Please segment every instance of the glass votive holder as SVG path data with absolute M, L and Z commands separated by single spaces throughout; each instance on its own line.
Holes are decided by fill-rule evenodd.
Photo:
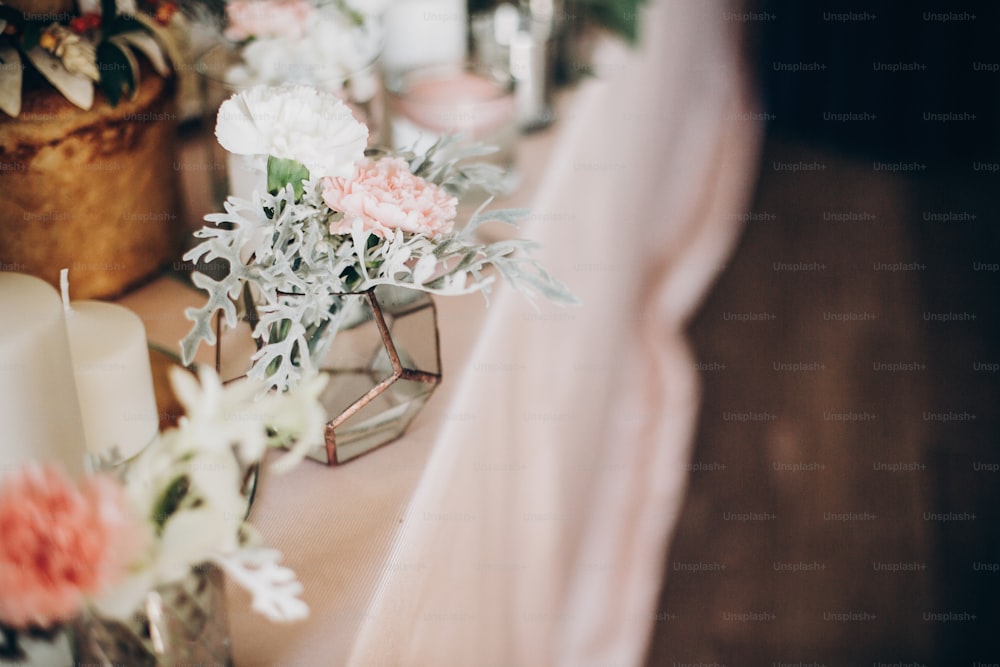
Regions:
M 355 118 L 369 128 L 368 146 L 373 147 L 383 145 L 387 135 L 385 91 L 380 65 L 379 55 L 375 55 L 368 63 L 345 76 L 342 71 L 331 66 L 289 62 L 274 72 L 272 78 L 263 82 L 248 74 L 240 48 L 230 44 L 217 44 L 200 56 L 195 67 L 200 76 L 204 113 L 203 123 L 210 132 L 214 132 L 217 112 L 221 104 L 234 94 L 260 83 L 272 85 L 293 84 L 309 85 L 334 94 L 350 108 Z M 266 185 L 265 165 L 254 161 L 251 157 L 227 153 L 213 138 L 209 142 L 213 200 L 220 206 L 229 194 L 239 197 L 249 197 L 254 188 L 263 189 Z
M 230 194 L 241 197 L 249 197 L 254 189 L 263 189 L 266 185 L 266 173 L 246 156 L 230 154 L 220 146 L 214 135 L 217 114 L 221 104 L 234 94 L 241 91 L 243 87 L 229 83 L 228 74 L 232 68 L 240 66 L 241 60 L 238 48 L 225 44 L 219 44 L 210 48 L 197 59 L 194 70 L 199 73 L 203 114 L 202 123 L 207 135 L 205 142 L 208 160 L 213 210 L 221 210 L 222 204 Z
M 476 159 L 502 168 L 506 174 L 505 190 L 511 190 L 516 180 L 516 150 L 518 131 L 515 116 L 514 86 L 512 79 L 501 72 L 482 68 L 473 63 L 456 63 L 421 67 L 387 75 L 386 85 L 393 147 L 400 149 L 425 150 L 444 135 L 456 135 L 465 145 L 480 144 L 495 147 L 497 152 Z

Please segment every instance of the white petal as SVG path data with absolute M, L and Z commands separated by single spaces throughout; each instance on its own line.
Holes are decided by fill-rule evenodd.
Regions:
M 41 74 L 72 103 L 82 109 L 89 110 L 93 104 L 94 94 L 94 83 L 87 77 L 81 74 L 74 74 L 67 71 L 60 60 L 54 57 L 38 45 L 26 52 L 27 57 Z
M 292 86 L 278 87 L 258 86 L 236 94 L 220 106 L 216 128 L 216 135 L 221 145 L 230 152 L 246 155 L 267 155 L 299 161 L 308 168 L 313 179 L 328 176 L 349 176 L 353 171 L 354 164 L 362 159 L 367 142 L 368 128 L 354 118 L 349 108 L 333 95 L 307 86 Z
M 160 76 L 165 77 L 169 76 L 171 70 L 163 51 L 160 45 L 152 36 L 147 33 L 136 30 L 118 34 L 114 39 L 124 41 L 140 51 L 148 58 L 154 69 Z
M 0 110 L 13 117 L 17 117 L 21 111 L 22 88 L 22 64 L 18 51 L 5 43 L 0 43 L 0 60 L 3 64 L 0 68 Z M 0 20 L 5 26 L 6 21 Z M 4 26 L 0 26 L 1 33 Z
M 251 110 L 247 106 L 245 99 L 240 93 L 232 97 L 221 105 L 218 113 L 215 132 L 220 144 L 229 152 L 245 155 L 255 155 L 267 153 L 267 147 L 254 119 Z
M 172 581 L 184 577 L 191 567 L 211 559 L 215 554 L 229 552 L 235 547 L 236 537 L 229 522 L 218 512 L 207 508 L 178 512 L 165 524 L 160 543 L 160 549 L 156 565 L 156 579 L 160 582 Z
M 178 367 L 172 367 L 169 371 L 169 377 L 172 389 L 174 394 L 180 403 L 188 410 L 195 408 L 201 403 L 202 392 L 197 379 L 186 370 Z

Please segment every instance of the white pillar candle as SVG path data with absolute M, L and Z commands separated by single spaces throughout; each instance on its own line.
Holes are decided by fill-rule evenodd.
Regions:
M 94 301 L 75 301 L 67 309 L 66 320 L 76 384 L 89 454 L 97 458 L 110 458 L 114 463 L 126 460 L 138 454 L 157 435 L 159 422 L 154 392 L 147 339 L 141 318 L 126 308 L 113 304 Z
M 68 473 L 76 475 L 83 471 L 85 454 L 84 434 L 75 386 L 62 304 L 56 290 L 43 280 L 18 273 L 2 272 L 0 276 L 0 474 L 8 472 L 32 460 L 60 461 Z
M 465 0 L 395 0 L 385 11 L 386 37 L 382 55 L 383 65 L 387 71 L 396 71 L 424 65 L 461 62 L 465 59 L 467 44 L 467 17 Z

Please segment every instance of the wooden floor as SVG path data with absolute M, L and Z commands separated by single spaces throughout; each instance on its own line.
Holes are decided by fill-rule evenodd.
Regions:
M 742 241 L 689 332 L 699 357 L 704 393 L 687 499 L 668 559 L 648 665 L 968 665 L 1000 663 L 1000 390 L 1000 206 L 1000 174 L 975 170 L 969 161 L 905 174 L 891 174 L 871 160 L 850 159 L 771 139 L 762 158 L 760 183 Z

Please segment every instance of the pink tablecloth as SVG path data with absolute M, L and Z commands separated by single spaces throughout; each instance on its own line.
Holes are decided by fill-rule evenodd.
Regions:
M 753 179 L 761 128 L 755 119 L 722 2 L 662 1 L 643 17 L 643 47 L 635 52 L 609 39 L 598 48 L 598 75 L 561 98 L 559 121 L 551 130 L 528 139 L 520 156 L 527 183 L 518 197 L 534 211 L 522 234 L 543 242 L 545 266 L 571 286 L 584 303 L 578 308 L 531 307 L 518 295 L 501 288 L 487 310 L 479 296 L 439 301 L 446 381 L 402 440 L 338 469 L 308 462 L 286 476 L 265 475 L 251 518 L 300 575 L 312 613 L 307 622 L 276 628 L 249 612 L 244 595 L 233 592 L 229 603 L 237 666 L 402 665 L 639 665 L 653 626 L 666 549 L 682 499 L 700 388 L 682 329 L 731 250 Z

